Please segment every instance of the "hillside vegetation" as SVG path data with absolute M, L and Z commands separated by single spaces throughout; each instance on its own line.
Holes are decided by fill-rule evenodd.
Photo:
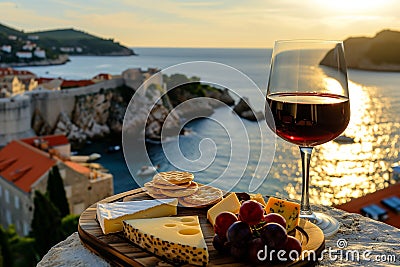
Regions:
M 347 66 L 349 68 L 378 71 L 400 71 L 400 32 L 391 30 L 383 30 L 375 35 L 374 37 L 350 37 L 344 41 L 345 54 Z M 321 64 L 328 65 L 332 65 L 333 63 L 326 60 L 330 57 L 326 56 L 321 62 Z
M 26 32 L 1 24 L 0 25 L 0 46 L 12 46 L 12 53 L 8 53 L 4 51 L 0 51 L 0 56 L 3 56 L 3 59 L 8 59 L 4 62 L 16 61 L 15 52 L 23 50 L 24 45 L 31 43 L 44 50 L 49 59 L 57 58 L 59 54 L 70 54 L 105 56 L 121 56 L 134 55 L 134 51 L 111 39 L 104 39 L 79 30 L 72 29 L 60 29 L 44 31 Z
M 134 54 L 132 50 L 111 39 L 103 39 L 82 31 L 77 30 L 73 29 L 62 29 L 58 30 L 54 30 L 38 32 L 33 32 L 29 34 L 39 36 L 38 44 L 45 46 L 68 47 L 80 47 L 82 50 L 82 52 L 71 52 L 76 54 L 99 55 L 132 55 Z

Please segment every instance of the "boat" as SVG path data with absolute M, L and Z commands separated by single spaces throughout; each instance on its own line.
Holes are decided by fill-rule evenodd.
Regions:
M 112 153 L 117 152 L 122 148 L 118 145 L 112 145 L 114 146 L 109 146 L 106 150 L 107 153 Z
M 101 155 L 97 153 L 93 153 L 90 155 L 71 155 L 70 158 L 71 161 L 76 162 L 82 163 L 96 160 L 100 158 L 101 156 Z
M 348 136 L 342 135 L 338 137 L 333 140 L 333 141 L 338 143 L 341 144 L 350 144 L 355 143 L 354 138 Z
M 159 165 L 154 166 L 150 166 L 144 165 L 146 166 L 143 166 L 138 170 L 136 174 L 139 176 L 146 176 L 151 175 L 157 172 L 157 171 L 159 167 Z
M 389 173 L 392 180 L 396 182 L 400 182 L 400 162 L 399 162 L 392 164 L 390 173 Z

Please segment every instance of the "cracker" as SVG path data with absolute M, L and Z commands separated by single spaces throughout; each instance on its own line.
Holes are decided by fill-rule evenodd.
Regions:
M 148 191 L 146 191 L 147 194 L 155 199 L 162 199 L 171 198 L 167 196 L 166 195 L 160 194 L 151 193 Z
M 153 194 L 162 194 L 161 189 L 155 186 L 154 185 L 152 182 L 146 182 L 144 185 L 145 190 Z
M 194 207 L 199 206 L 205 206 L 213 204 L 221 200 L 223 196 L 223 192 L 219 189 L 211 186 L 200 186 L 197 191 L 197 192 L 188 196 L 180 198 L 180 201 L 183 206 L 190 206 Z
M 192 181 L 191 183 L 190 181 L 190 186 L 186 188 L 182 189 L 160 189 L 161 193 L 170 197 L 183 197 L 188 196 L 195 193 L 198 189 L 198 187 L 197 183 Z
M 222 198 L 218 199 L 217 199 L 214 201 L 207 204 L 201 205 L 196 204 L 196 205 L 186 202 L 185 203 L 184 197 L 180 197 L 182 198 L 178 198 L 179 204 L 184 207 L 193 208 L 205 208 L 215 204 L 220 201 L 222 200 Z
M 167 172 L 161 172 L 156 174 L 153 178 L 153 182 L 158 184 L 162 184 L 170 186 L 171 184 L 178 185 L 185 184 L 192 181 L 194 179 L 194 175 L 193 174 L 188 172 L 174 171 L 169 171 Z
M 170 190 L 179 189 L 183 189 L 188 188 L 191 184 L 191 182 L 185 183 L 186 184 L 181 184 L 177 185 L 173 184 L 168 185 L 156 183 L 152 181 L 147 183 L 151 183 L 152 184 L 150 185 L 159 189 L 172 189 Z

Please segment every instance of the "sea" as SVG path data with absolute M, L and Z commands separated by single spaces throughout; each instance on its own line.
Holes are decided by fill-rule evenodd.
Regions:
M 272 134 L 264 122 L 251 122 L 238 118 L 232 111 L 231 107 L 221 106 L 209 117 L 186 121 L 184 126 L 188 134 L 182 135 L 164 143 L 146 143 L 146 152 L 152 164 L 159 165 L 159 171 L 182 169 L 193 171 L 197 181 L 204 184 L 213 183 L 237 191 L 253 191 L 268 195 L 297 199 L 301 198 L 301 165 L 299 149 L 294 145 L 284 141 Z M 351 119 L 344 135 L 351 138 L 351 143 L 341 143 L 333 141 L 316 147 L 312 155 L 310 174 L 310 202 L 326 205 L 340 204 L 385 187 L 393 182 L 390 175 L 392 164 L 400 160 L 399 154 L 400 144 L 400 73 L 348 70 L 351 111 Z M 24 67 L 42 77 L 60 77 L 66 79 L 88 79 L 100 73 L 120 74 L 128 68 L 152 68 L 185 71 L 184 64 L 198 62 L 221 66 L 226 69 L 237 70 L 238 75 L 231 75 L 224 80 L 246 79 L 250 81 L 242 84 L 232 91 L 237 102 L 240 97 L 247 97 L 255 110 L 264 110 L 266 86 L 267 86 L 272 49 L 194 48 L 152 48 L 138 47 L 134 49 L 138 56 L 118 57 L 73 56 L 67 64 L 56 66 Z M 106 167 L 114 176 L 114 192 L 119 193 L 141 186 L 152 177 L 139 177 L 136 173 L 145 162 L 139 161 L 128 166 L 124 157 L 124 151 L 132 150 L 131 146 L 112 153 L 106 153 L 107 147 L 115 144 L 115 140 L 87 144 L 79 153 L 86 154 L 97 152 L 103 156 L 97 161 Z M 225 73 L 209 70 L 207 80 L 219 81 Z M 202 76 L 192 69 L 186 75 Z M 175 68 L 178 63 L 181 67 Z

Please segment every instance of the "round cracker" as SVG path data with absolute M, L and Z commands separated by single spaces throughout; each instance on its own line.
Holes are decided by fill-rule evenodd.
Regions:
M 205 208 L 211 206 L 209 205 L 213 205 L 222 200 L 222 196 L 220 199 L 216 199 L 216 200 L 207 204 L 201 205 L 196 204 L 196 205 L 186 202 L 185 203 L 184 197 L 180 197 L 182 198 L 178 198 L 179 204 L 184 207 L 193 208 Z
M 189 187 L 182 189 L 160 189 L 162 194 L 166 195 L 170 197 L 183 197 L 188 196 L 195 193 L 198 189 L 198 186 L 196 182 L 191 182 Z
M 171 198 L 163 194 L 154 193 L 149 191 L 146 191 L 146 193 L 150 196 L 155 199 L 162 199 Z
M 223 192 L 219 189 L 211 186 L 200 186 L 196 192 L 196 193 L 181 198 L 182 205 L 186 204 L 187 206 L 192 205 L 193 207 L 198 206 L 205 206 L 213 204 L 221 200 L 223 196 Z
M 155 186 L 154 185 L 152 182 L 148 182 L 144 184 L 144 186 L 145 190 L 153 194 L 162 194 L 161 189 Z
M 160 184 L 153 181 L 147 183 L 151 183 L 152 184 L 150 185 L 159 189 L 172 189 L 170 190 L 179 189 L 183 189 L 188 188 L 191 184 L 191 182 L 185 183 L 186 184 L 181 184 L 177 185 L 173 184 L 165 185 L 167 184 Z
M 193 174 L 189 172 L 175 171 L 169 171 L 167 172 L 161 172 L 156 174 L 153 178 L 153 182 L 158 183 L 156 184 L 172 185 L 170 184 L 178 185 L 185 184 L 192 181 L 194 179 L 194 175 Z

